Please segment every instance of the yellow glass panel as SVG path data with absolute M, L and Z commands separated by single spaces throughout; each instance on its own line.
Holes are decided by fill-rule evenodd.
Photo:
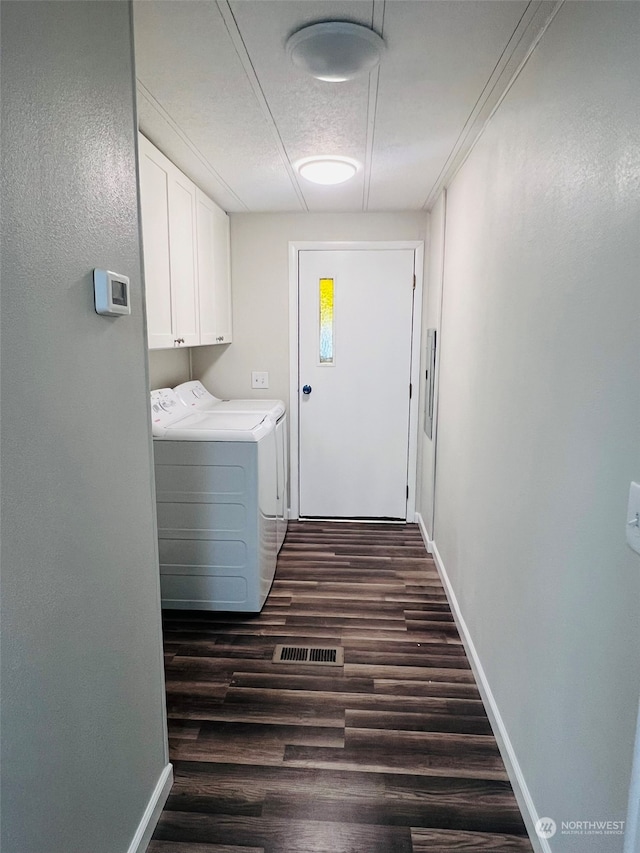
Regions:
M 332 364 L 334 359 L 334 278 L 320 278 L 319 283 L 320 327 L 320 348 L 319 356 L 320 364 Z

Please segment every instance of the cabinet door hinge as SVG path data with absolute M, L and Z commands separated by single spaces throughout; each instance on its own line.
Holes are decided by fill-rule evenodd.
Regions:
M 413 290 L 415 290 L 416 286 L 416 276 L 414 273 L 413 278 Z
M 409 388 L 409 399 L 413 398 L 412 397 L 412 383 L 410 383 Z
M 408 500 L 409 496 L 409 487 L 407 484 L 406 491 L 406 497 Z

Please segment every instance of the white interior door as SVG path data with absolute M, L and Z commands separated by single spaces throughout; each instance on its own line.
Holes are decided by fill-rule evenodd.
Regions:
M 299 252 L 299 449 L 300 515 L 304 517 L 366 518 L 406 518 L 415 250 L 411 249 L 382 249 L 378 250 L 306 251 Z

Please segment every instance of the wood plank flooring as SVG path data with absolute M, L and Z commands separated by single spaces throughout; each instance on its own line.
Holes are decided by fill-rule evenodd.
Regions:
M 532 853 L 532 849 L 440 581 L 415 525 L 293 522 L 280 555 L 274 585 L 262 613 L 256 616 L 170 611 L 165 613 L 165 649 L 170 745 L 176 781 L 149 848 L 149 853 L 470 853 Z M 344 649 L 344 667 L 271 663 L 277 643 L 314 646 L 341 645 Z

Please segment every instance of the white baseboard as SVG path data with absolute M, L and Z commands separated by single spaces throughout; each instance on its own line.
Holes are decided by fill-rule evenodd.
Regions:
M 168 763 L 161 774 L 143 815 L 133 839 L 127 853 L 145 853 L 163 808 L 169 795 L 173 782 L 173 769 L 172 764 Z
M 640 707 L 639 709 L 636 726 L 636 734 L 634 748 L 634 754 L 632 766 L 631 782 L 629 791 L 627 815 L 625 823 L 625 834 L 624 853 L 640 853 Z
M 419 512 L 416 512 L 415 517 L 415 521 L 418 525 L 426 548 L 428 553 L 432 554 L 434 542 L 430 539 L 424 520 L 422 516 Z
M 419 526 L 427 551 L 432 554 L 473 672 L 502 757 L 529 835 L 533 847 L 536 853 L 554 853 L 548 840 L 538 836 L 535 829 L 539 817 L 505 725 L 485 673 L 478 653 L 463 616 L 436 543 L 429 539 L 422 517 L 416 513 L 416 521 Z

